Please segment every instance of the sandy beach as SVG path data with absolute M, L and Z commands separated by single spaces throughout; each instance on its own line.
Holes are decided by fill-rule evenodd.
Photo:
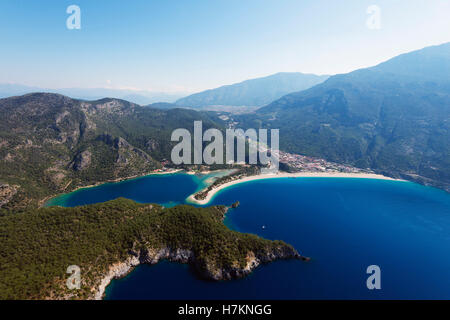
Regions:
M 305 172 L 291 173 L 281 172 L 283 173 L 271 174 L 262 174 L 254 176 L 250 176 L 228 182 L 217 187 L 212 189 L 208 194 L 205 199 L 201 200 L 194 199 L 194 194 L 190 195 L 187 199 L 189 202 L 201 205 L 205 205 L 209 203 L 216 193 L 223 189 L 227 188 L 233 185 L 250 181 L 265 179 L 276 178 L 303 178 L 307 177 L 344 178 L 359 178 L 376 179 L 389 180 L 404 181 L 404 180 L 392 178 L 377 174 L 365 173 L 352 173 L 330 172 Z

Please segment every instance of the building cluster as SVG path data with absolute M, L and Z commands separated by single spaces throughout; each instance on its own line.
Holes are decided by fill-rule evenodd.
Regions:
M 367 172 L 367 170 L 357 168 L 346 165 L 329 162 L 323 159 L 310 157 L 301 155 L 288 153 L 279 151 L 279 162 L 288 165 L 292 169 L 296 171 L 319 172 L 337 172 L 354 173 L 358 173 Z

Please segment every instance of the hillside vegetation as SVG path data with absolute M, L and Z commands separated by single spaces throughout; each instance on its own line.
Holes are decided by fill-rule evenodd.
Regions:
M 221 126 L 212 120 L 208 114 L 185 109 L 163 110 L 139 106 L 122 100 L 112 99 L 104 99 L 96 101 L 82 101 L 55 94 L 37 93 L 0 100 L 0 109 L 2 113 L 0 120 L 0 184 L 5 191 L 5 195 L 0 194 L 0 201 L 3 205 L 3 209 L 16 209 L 36 207 L 39 200 L 57 193 L 70 191 L 78 187 L 121 178 L 144 174 L 161 167 L 161 160 L 170 159 L 170 153 L 174 143 L 170 143 L 170 136 L 173 130 L 179 128 L 192 129 L 195 120 L 202 120 L 204 129 Z

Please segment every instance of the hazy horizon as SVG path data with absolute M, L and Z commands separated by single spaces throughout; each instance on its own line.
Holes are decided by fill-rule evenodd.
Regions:
M 232 1 L 214 3 L 201 1 L 187 3 L 172 1 L 161 3 L 153 1 L 137 1 L 125 4 L 118 1 L 60 1 L 56 4 L 49 0 L 43 0 L 38 3 L 19 0 L 4 0 L 0 5 L 0 22 L 3 46 L 0 56 L 1 65 L 0 83 L 22 85 L 47 89 L 100 89 L 184 95 L 282 72 L 295 72 L 334 75 L 376 65 L 400 54 L 448 42 L 449 19 L 446 14 L 450 8 L 447 1 L 376 1 L 349 1 L 344 5 L 327 1 L 260 1 L 250 0 L 244 3 Z M 72 4 L 79 6 L 81 14 L 80 29 L 69 30 L 65 22 L 71 15 L 65 11 Z M 370 28 L 367 23 L 374 13 L 370 8 L 375 4 L 380 11 L 378 27 Z

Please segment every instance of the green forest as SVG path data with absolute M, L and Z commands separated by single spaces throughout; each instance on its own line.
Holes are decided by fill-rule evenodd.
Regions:
M 223 206 L 200 208 L 184 205 L 168 208 L 153 204 L 140 204 L 123 198 L 104 203 L 71 208 L 55 207 L 44 208 L 20 213 L 7 214 L 0 218 L 0 299 L 41 299 L 45 298 L 68 299 L 84 299 L 91 298 L 102 277 L 112 264 L 123 261 L 133 253 L 145 250 L 166 248 L 191 250 L 195 258 L 194 265 L 200 276 L 207 270 L 222 269 L 245 266 L 247 256 L 251 251 L 256 255 L 266 255 L 273 250 L 285 249 L 293 253 L 293 258 L 296 252 L 291 246 L 281 241 L 266 240 L 251 234 L 244 234 L 230 230 L 221 222 L 228 208 Z M 66 280 L 70 275 L 65 272 L 70 265 L 78 265 L 81 269 L 81 289 L 72 291 L 66 288 Z

